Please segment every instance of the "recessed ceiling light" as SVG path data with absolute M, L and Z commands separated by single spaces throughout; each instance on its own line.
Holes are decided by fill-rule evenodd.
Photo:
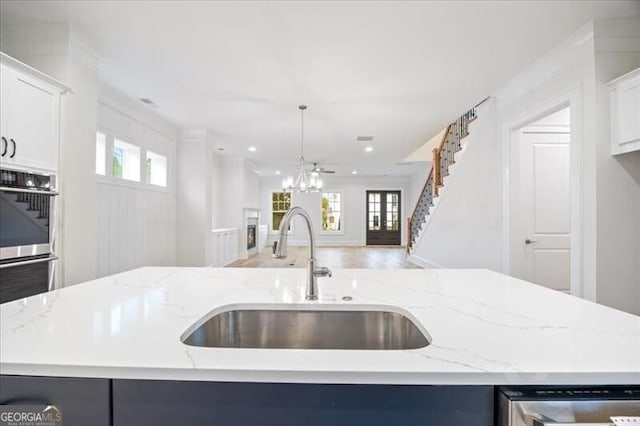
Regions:
M 365 149 L 366 152 L 371 152 L 373 151 L 373 147 L 369 146 L 368 145 Z
M 280 171 L 276 171 L 275 173 L 276 175 L 280 175 Z
M 251 152 L 255 152 L 257 150 L 255 146 L 251 146 L 247 149 Z
M 225 151 L 225 148 L 221 147 L 218 147 L 217 150 L 221 152 Z
M 353 172 L 352 170 L 352 174 L 355 175 L 358 173 L 358 172 L 354 170 Z

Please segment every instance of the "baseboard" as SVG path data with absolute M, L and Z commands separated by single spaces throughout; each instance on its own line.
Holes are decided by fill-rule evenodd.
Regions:
M 413 263 L 426 269 L 444 269 L 445 267 L 434 262 L 427 260 L 415 255 L 412 254 L 408 256 L 407 260 Z

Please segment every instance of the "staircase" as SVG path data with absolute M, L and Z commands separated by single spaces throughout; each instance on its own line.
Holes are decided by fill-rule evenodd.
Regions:
M 477 108 L 483 101 L 465 113 L 452 123 L 448 125 L 440 145 L 433 150 L 433 160 L 432 167 L 413 212 L 408 221 L 408 229 L 409 241 L 407 245 L 407 252 L 411 253 L 417 241 L 420 237 L 436 207 L 443 190 L 447 178 L 453 170 L 456 162 L 463 153 L 464 147 L 462 140 L 469 135 L 469 124 L 477 118 Z

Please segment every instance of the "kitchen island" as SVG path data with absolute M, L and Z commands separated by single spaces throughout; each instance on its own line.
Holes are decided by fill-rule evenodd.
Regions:
M 304 269 L 203 268 L 146 267 L 0 306 L 0 372 L 3 376 L 0 396 L 27 376 L 41 380 L 103 380 L 113 407 L 109 424 L 131 424 L 122 419 L 150 404 L 184 406 L 185 402 L 203 399 L 215 411 L 217 397 L 221 404 L 264 419 L 265 413 L 280 418 L 272 403 L 262 405 L 259 401 L 288 401 L 299 407 L 298 397 L 324 408 L 352 411 L 372 412 L 371 425 L 384 418 L 381 413 L 393 413 L 394 400 L 410 414 L 428 401 L 447 408 L 447 401 L 467 401 L 478 426 L 493 422 L 479 413 L 493 407 L 493 385 L 640 385 L 640 317 L 602 306 L 487 270 L 335 270 L 332 278 L 320 279 L 320 300 L 304 300 Z M 185 345 L 180 339 L 199 320 L 231 305 L 281 306 L 287 304 L 325 309 L 369 306 L 401 309 L 426 331 L 431 343 L 423 348 L 404 350 L 327 350 L 208 348 Z M 134 403 L 136 396 L 146 395 L 151 398 Z M 119 412 L 118 401 L 131 404 Z M 464 424 L 464 417 L 446 424 Z M 295 412 L 287 403 L 284 412 Z

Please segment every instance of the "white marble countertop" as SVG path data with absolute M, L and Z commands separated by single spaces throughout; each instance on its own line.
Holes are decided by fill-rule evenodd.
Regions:
M 640 317 L 602 306 L 486 270 L 375 270 L 353 269 L 335 270 L 332 278 L 319 279 L 320 301 L 304 301 L 304 269 L 204 268 L 146 267 L 45 294 L 0 305 L 0 374 L 214 381 L 414 384 L 640 384 Z M 433 342 L 425 348 L 410 350 L 309 350 L 206 348 L 186 346 L 179 338 L 196 320 L 222 306 L 241 303 L 291 303 L 314 304 L 321 308 L 337 304 L 394 305 L 409 312 L 429 333 Z M 353 296 L 353 302 L 342 301 L 342 296 Z

